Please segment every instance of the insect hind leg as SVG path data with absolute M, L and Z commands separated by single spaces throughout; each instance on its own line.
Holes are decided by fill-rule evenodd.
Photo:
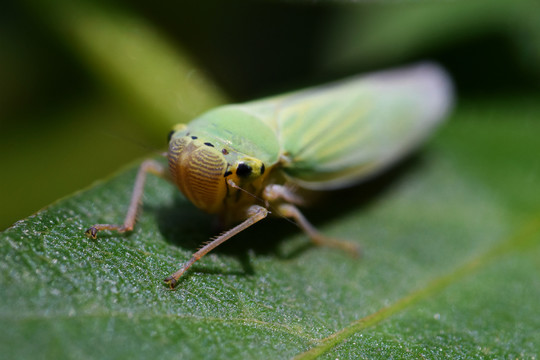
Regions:
M 276 207 L 281 215 L 294 220 L 297 224 L 309 237 L 314 244 L 320 246 L 326 246 L 340 249 L 346 251 L 354 256 L 361 256 L 361 249 L 357 244 L 347 241 L 340 240 L 328 237 L 322 234 L 308 221 L 297 207 L 291 204 L 284 203 Z
M 253 205 L 248 210 L 248 217 L 241 223 L 231 229 L 226 231 L 207 243 L 195 253 L 192 256 L 190 260 L 183 264 L 181 268 L 173 274 L 164 279 L 164 282 L 172 288 L 176 286 L 180 278 L 193 264 L 209 252 L 224 242 L 261 220 L 267 217 L 269 211 L 265 208 L 257 205 Z

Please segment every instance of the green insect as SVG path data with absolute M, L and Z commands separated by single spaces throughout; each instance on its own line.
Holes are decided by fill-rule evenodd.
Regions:
M 190 266 L 210 251 L 235 235 L 266 217 L 270 212 L 294 220 L 315 244 L 342 248 L 354 252 L 359 250 L 354 244 L 325 237 L 308 222 L 298 208 L 304 202 L 295 189 L 330 190 L 351 186 L 379 172 L 406 155 L 420 144 L 444 118 L 452 104 L 452 87 L 450 79 L 440 67 L 431 63 L 421 63 L 412 66 L 373 73 L 328 85 L 243 104 L 223 106 L 205 113 L 187 125 L 178 125 L 170 134 L 168 156 L 169 169 L 154 160 L 143 161 L 137 176 L 129 209 L 123 225 L 97 224 L 87 229 L 86 234 L 94 239 L 100 230 L 128 231 L 133 230 L 147 172 L 172 180 L 191 202 L 205 212 L 218 215 L 224 224 L 237 224 L 211 241 L 199 250 L 176 272 L 163 280 L 172 288 Z

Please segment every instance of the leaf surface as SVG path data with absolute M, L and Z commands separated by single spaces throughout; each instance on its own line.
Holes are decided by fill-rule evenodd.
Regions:
M 0 351 L 8 358 L 98 358 L 302 358 L 354 359 L 359 358 L 533 358 L 539 348 L 540 281 L 538 275 L 540 264 L 540 164 L 536 134 L 540 133 L 540 108 L 533 100 L 505 98 L 500 101 L 471 100 L 460 105 L 444 129 L 416 155 L 388 173 L 356 188 L 334 193 L 305 213 L 323 233 L 361 243 L 365 255 L 359 260 L 338 251 L 310 246 L 305 236 L 288 222 L 273 218 L 248 230 L 196 263 L 174 292 L 167 289 L 161 282 L 203 242 L 211 236 L 212 219 L 196 210 L 173 186 L 158 178 L 148 178 L 143 209 L 135 230 L 129 234 L 101 233 L 96 241 L 84 237 L 84 230 L 93 223 L 121 222 L 127 209 L 137 166 L 133 166 L 91 188 L 63 199 L 0 234 L 0 287 Z

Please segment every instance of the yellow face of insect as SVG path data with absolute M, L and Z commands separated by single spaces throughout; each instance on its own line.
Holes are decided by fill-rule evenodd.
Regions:
M 237 186 L 251 193 L 258 193 L 262 177 L 265 172 L 265 166 L 260 160 L 230 151 L 225 148 L 221 148 L 215 144 L 201 140 L 195 136 L 187 135 L 173 138 L 170 142 L 168 155 L 169 165 L 174 181 L 185 196 L 198 208 L 209 213 L 218 213 L 223 211 L 227 206 L 231 206 L 229 199 L 234 199 L 238 206 L 244 203 L 244 197 L 235 195 L 238 189 L 230 187 L 230 180 Z M 253 202 L 253 198 L 248 198 Z

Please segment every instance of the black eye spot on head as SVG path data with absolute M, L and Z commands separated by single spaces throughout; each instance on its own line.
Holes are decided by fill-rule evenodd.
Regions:
M 228 155 L 229 153 L 227 149 L 222 149 L 222 154 L 224 155 Z
M 168 143 L 170 142 L 172 137 L 175 132 L 175 130 L 171 130 L 168 135 L 167 141 Z
M 265 165 L 263 164 L 261 164 L 260 173 L 261 175 L 264 174 L 265 170 Z
M 199 137 L 195 136 L 191 136 L 191 138 L 195 140 L 196 139 Z
M 214 147 L 214 145 L 213 144 L 209 142 L 205 142 L 204 145 L 212 147 Z
M 242 177 L 248 177 L 252 172 L 252 168 L 248 165 L 244 163 L 239 163 L 237 168 L 236 171 L 237 176 Z

